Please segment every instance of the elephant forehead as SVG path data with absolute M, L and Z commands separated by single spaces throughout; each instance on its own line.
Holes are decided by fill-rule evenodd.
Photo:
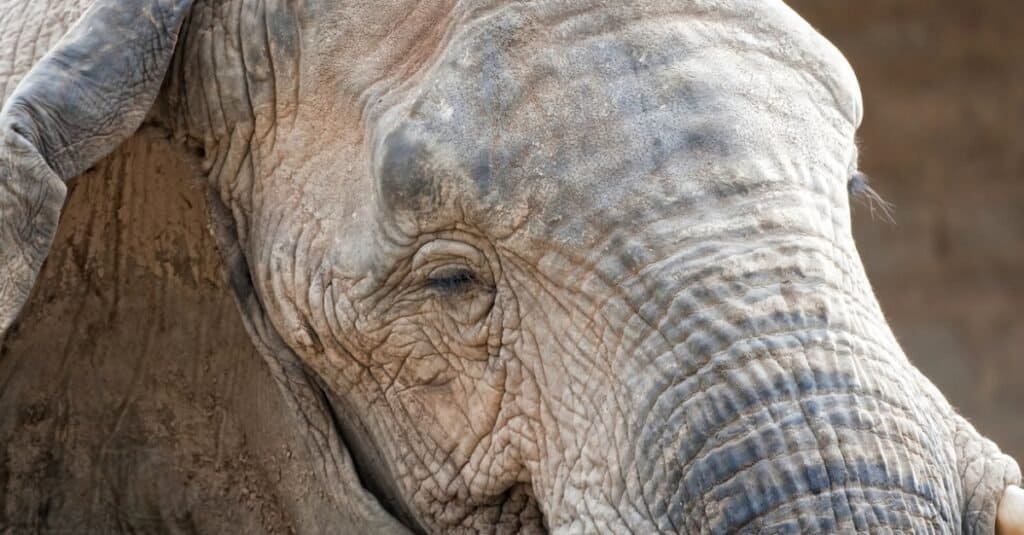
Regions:
M 511 9 L 468 28 L 451 40 L 441 58 L 401 103 L 382 115 L 374 135 L 374 168 L 384 210 L 440 216 L 449 202 L 494 219 L 495 210 L 510 206 L 528 206 L 531 212 L 602 211 L 615 218 L 649 210 L 651 199 L 673 198 L 708 189 L 715 180 L 742 180 L 752 175 L 738 170 L 747 162 L 836 153 L 851 145 L 859 98 L 848 90 L 842 57 L 808 60 L 813 54 L 792 44 L 826 44 L 796 17 L 759 27 L 695 10 L 693 3 L 679 3 L 688 9 L 651 16 L 630 9 L 613 16 L 597 11 L 579 21 L 546 25 Z M 830 61 L 841 63 L 830 70 L 814 70 Z

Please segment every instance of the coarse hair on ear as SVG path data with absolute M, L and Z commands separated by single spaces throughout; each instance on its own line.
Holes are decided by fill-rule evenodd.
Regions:
M 0 110 L 0 340 L 25 303 L 54 238 L 67 191 L 65 182 L 83 172 L 115 149 L 139 127 L 155 101 L 176 45 L 179 32 L 193 0 L 97 0 L 53 49 L 30 70 Z

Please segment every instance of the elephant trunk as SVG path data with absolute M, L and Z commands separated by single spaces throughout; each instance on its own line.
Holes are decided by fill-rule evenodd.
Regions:
M 594 472 L 606 472 L 601 491 L 592 492 L 583 478 L 573 478 L 579 491 L 558 493 L 572 510 L 562 521 L 549 513 L 551 527 L 631 529 L 635 531 L 810 533 L 894 530 L 904 532 L 992 532 L 997 501 L 1006 485 L 1020 480 L 1016 465 L 962 420 L 927 380 L 908 362 L 884 321 L 856 259 L 847 270 L 795 240 L 769 252 L 763 247 L 729 251 L 713 268 L 660 274 L 624 287 L 628 309 L 642 317 L 645 330 L 620 344 L 622 387 L 594 397 L 595 420 L 610 414 L 608 433 L 590 432 L 580 457 L 570 463 L 593 482 Z M 618 430 L 612 422 L 625 413 L 626 425 Z M 752 258 L 767 267 L 751 270 Z
M 765 333 L 728 342 L 728 347 L 714 347 L 692 375 L 649 394 L 654 406 L 637 432 L 636 470 L 644 482 L 641 498 L 661 503 L 655 511 L 660 527 L 687 531 L 801 533 L 891 529 L 924 532 L 942 525 L 959 524 L 955 475 L 941 473 L 936 466 L 955 466 L 955 459 L 930 432 L 944 425 L 915 402 L 920 393 L 900 386 L 891 353 L 841 326 L 827 325 L 823 317 L 799 312 L 777 314 L 778 323 Z

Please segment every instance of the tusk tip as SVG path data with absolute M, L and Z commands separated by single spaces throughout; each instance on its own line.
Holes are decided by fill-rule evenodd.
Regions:
M 997 509 L 996 530 L 996 535 L 1024 535 L 1024 489 L 1012 485 L 1007 487 Z

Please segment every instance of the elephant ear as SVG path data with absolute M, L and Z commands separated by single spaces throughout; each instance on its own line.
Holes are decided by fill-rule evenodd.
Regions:
M 27 299 L 54 238 L 67 190 L 65 182 L 83 172 L 115 149 L 139 127 L 155 101 L 175 47 L 180 28 L 192 4 L 191 0 L 97 0 L 54 48 L 30 70 L 0 111 L 0 340 Z

